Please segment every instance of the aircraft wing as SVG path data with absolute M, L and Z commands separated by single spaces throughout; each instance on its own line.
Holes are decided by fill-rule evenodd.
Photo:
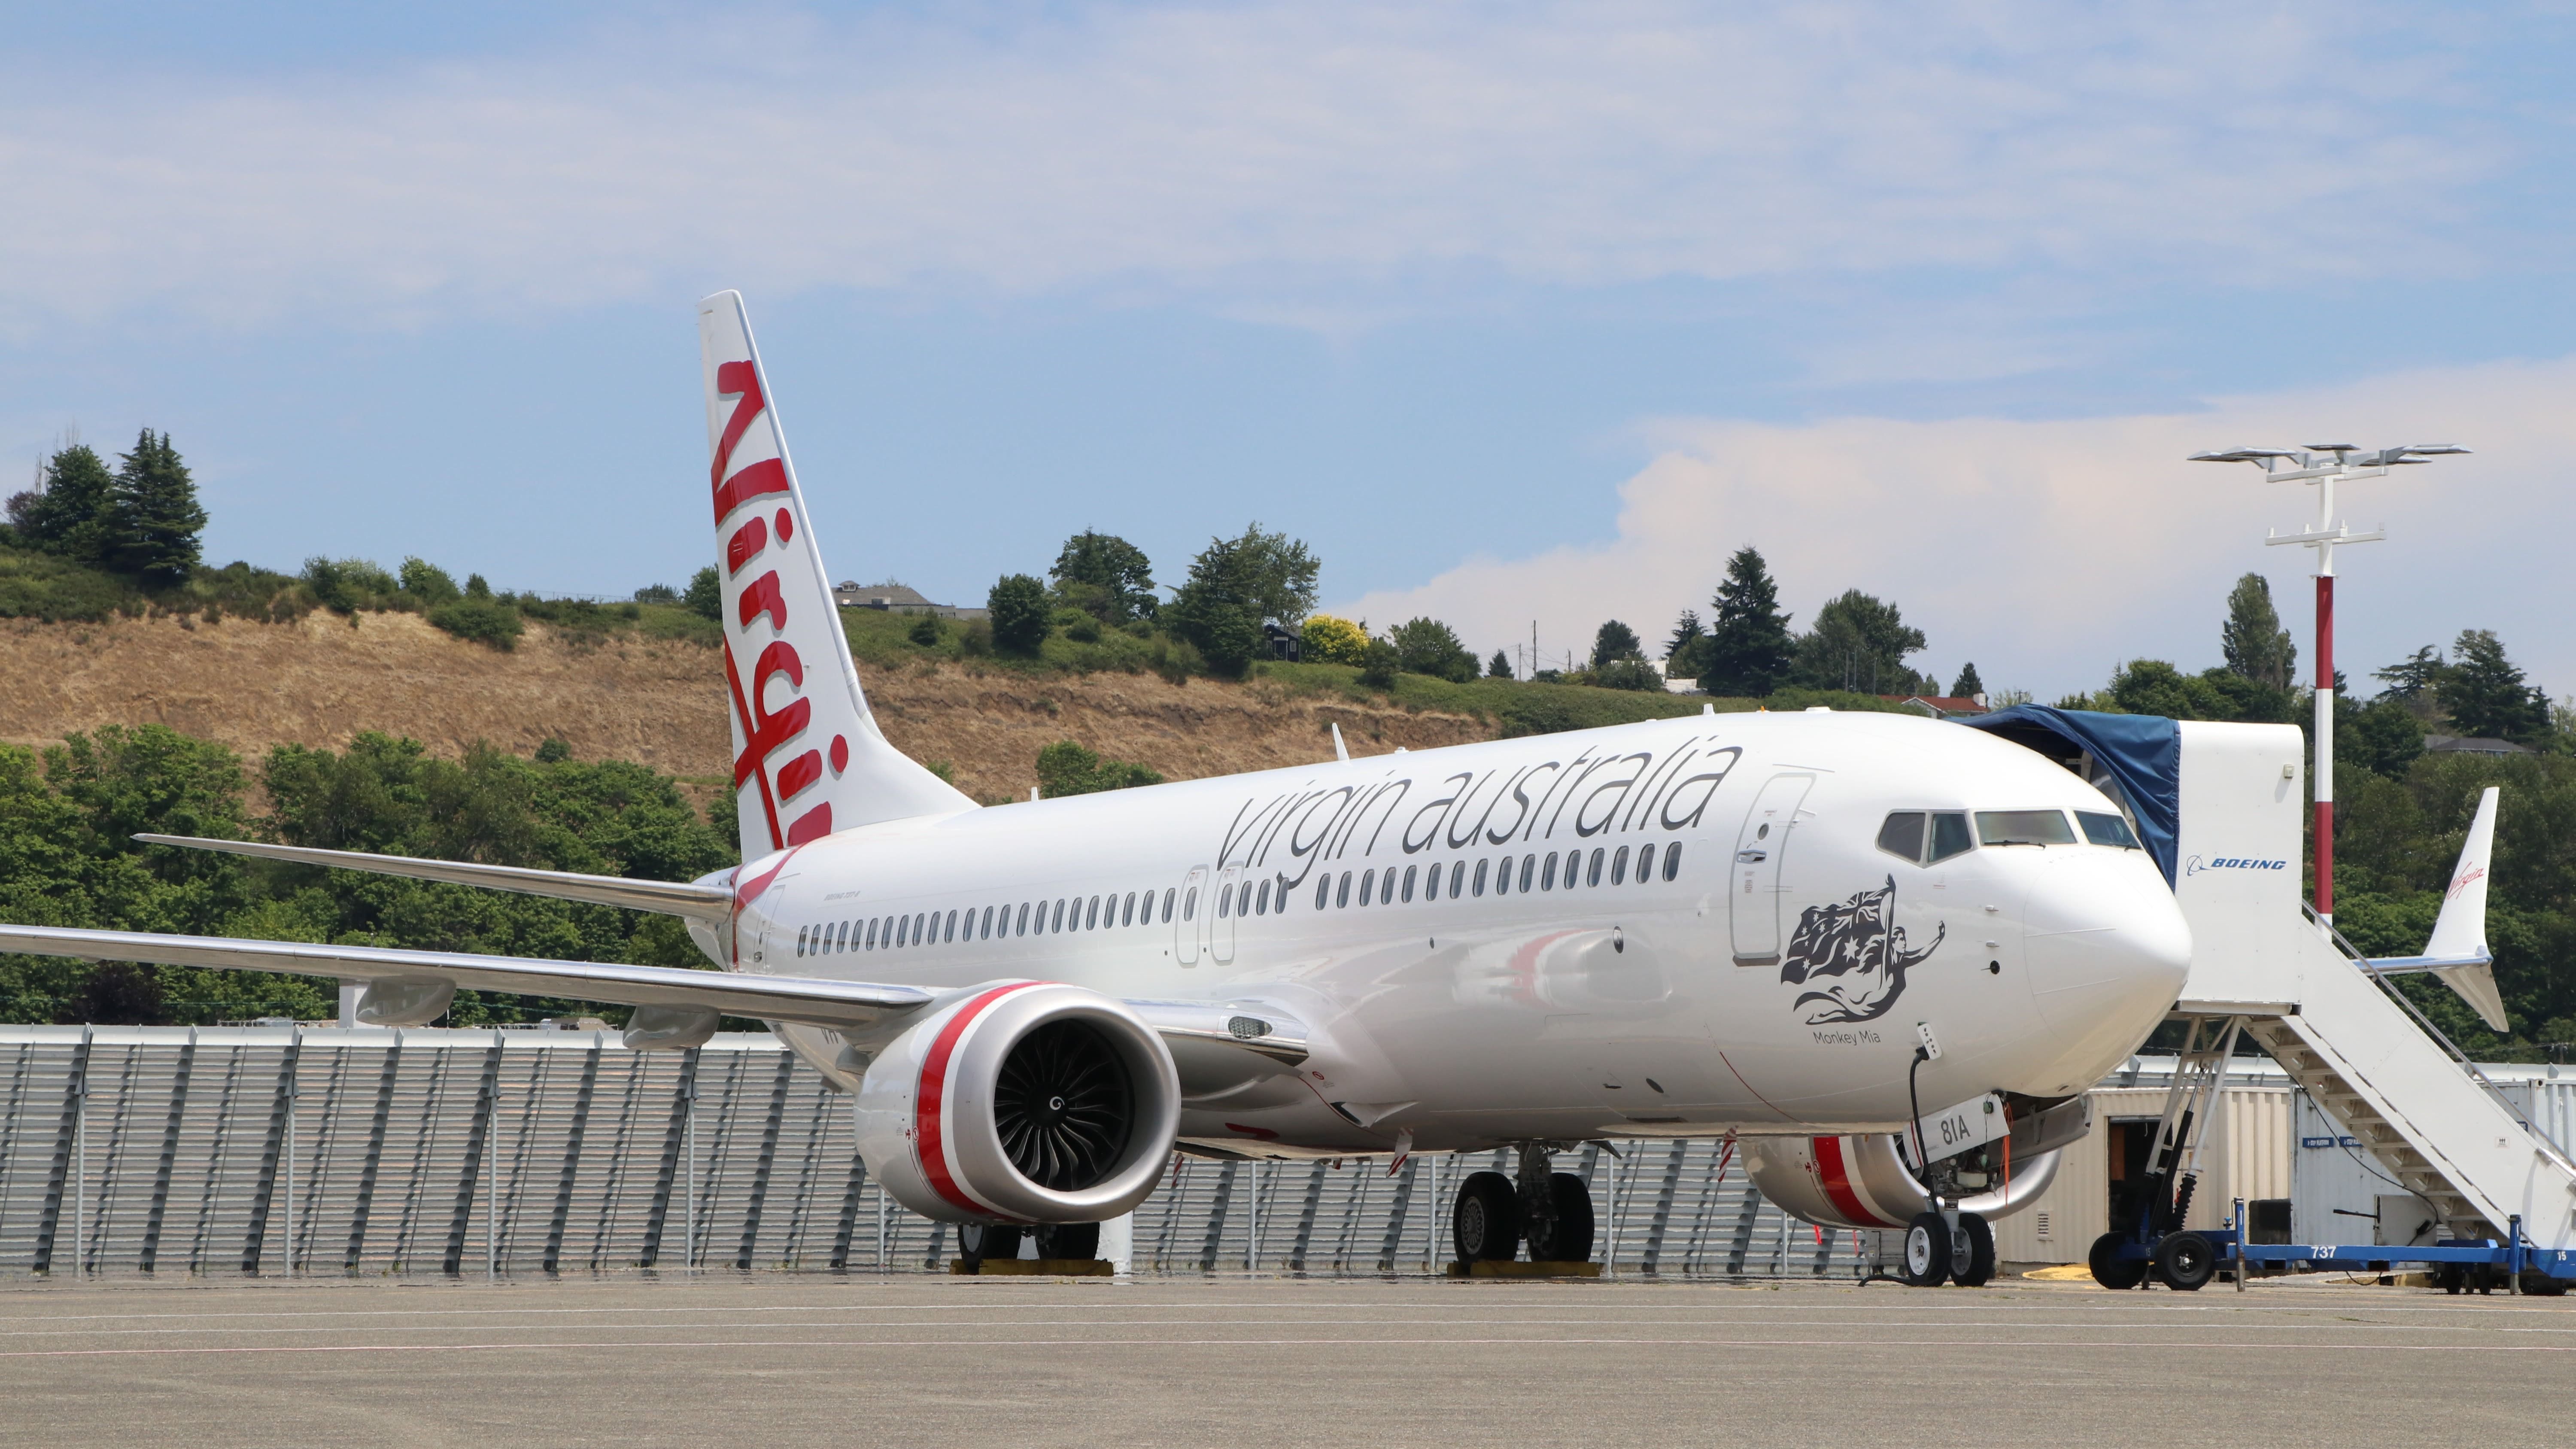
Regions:
M 842 1029 L 864 1028 L 931 1003 L 939 993 L 922 987 L 721 971 L 336 945 L 0 924 L 0 952 L 320 976 L 349 980 L 443 981 L 463 989 L 561 997 L 622 1005 L 708 1008 L 727 1015 Z M 1195 1093 L 1293 1069 L 1308 1057 L 1305 1028 L 1271 1007 L 1204 1002 L 1141 1000 L 1126 1003 L 1171 1047 L 1186 1090 Z
M 132 838 L 140 842 L 525 893 L 689 917 L 715 924 L 726 922 L 733 905 L 733 892 L 726 887 L 708 884 L 668 882 L 230 840 L 143 833 Z

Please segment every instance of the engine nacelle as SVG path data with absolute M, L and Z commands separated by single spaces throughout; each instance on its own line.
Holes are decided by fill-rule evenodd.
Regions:
M 1181 1092 L 1171 1055 L 1158 1034 L 1123 1004 L 1096 992 L 1064 984 L 1018 981 L 971 987 L 895 1037 L 868 1065 L 856 1100 L 857 1144 L 870 1172 L 903 1205 L 934 1220 L 962 1223 L 1090 1223 L 1118 1217 L 1143 1200 L 1158 1183 L 1177 1131 Z
M 1750 1138 L 1744 1140 L 1747 1175 L 1767 1200 L 1805 1221 L 1833 1227 L 1902 1229 L 1914 1215 L 1932 1209 L 1934 1200 L 1904 1160 L 1896 1134 L 1872 1134 L 1863 1136 Z M 1957 1208 L 1994 1221 L 2030 1206 L 2052 1182 L 2062 1148 L 2086 1136 L 2092 1123 L 2090 1099 L 2076 1096 L 2019 1119 L 2009 1135 L 2011 1175 L 1987 1191 L 1957 1202 Z

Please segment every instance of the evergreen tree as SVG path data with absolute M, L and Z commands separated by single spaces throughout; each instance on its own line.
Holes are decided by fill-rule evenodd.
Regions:
M 1487 665 L 1487 678 L 1510 679 L 1515 677 L 1511 660 L 1505 651 L 1497 649 Z
M 1798 683 L 1814 689 L 1838 689 L 1877 694 L 1917 691 L 1918 677 L 1904 661 L 1906 655 L 1926 648 L 1925 634 L 1904 624 L 1898 607 L 1854 589 L 1828 602 L 1819 611 L 1815 628 L 1799 638 L 1793 676 Z
M 9 503 L 10 517 L 25 545 L 88 564 L 108 563 L 116 536 L 116 481 L 95 451 L 77 442 L 57 451 L 45 466 L 39 488 L 14 496 Z
M 2377 698 L 2401 704 L 2420 721 L 2430 720 L 2438 712 L 2440 684 L 2450 668 L 2438 648 L 2427 644 L 2406 659 L 2373 673 L 2386 687 Z
M 2250 571 L 2242 576 L 2228 595 L 2228 616 L 2222 628 L 2222 650 L 2227 667 L 2243 677 L 2279 690 L 2293 686 L 2297 655 L 2295 645 L 2276 612 L 2266 578 Z
M 2549 704 L 2546 693 L 2529 685 L 2521 669 L 2511 664 L 2500 641 L 2491 630 L 2464 630 L 2453 644 L 2453 659 L 2439 685 L 2440 702 L 2458 735 L 2505 739 L 2520 743 L 2535 743 L 2550 730 Z
M 1703 649 L 1704 666 L 1699 676 L 1702 689 L 1712 695 L 1762 697 L 1773 692 L 1789 668 L 1793 650 L 1788 630 L 1789 615 L 1777 609 L 1777 589 L 1759 552 L 1748 544 L 1730 557 L 1725 578 L 1713 598 L 1714 614 Z
M 200 533 L 208 521 L 189 473 L 166 433 L 157 435 L 144 428 L 133 451 L 121 456 L 116 479 L 112 565 L 152 586 L 164 587 L 186 581 L 200 562 Z
M 1950 690 L 1951 697 L 1971 698 L 1985 691 L 1973 661 L 1965 664 Z
M 1643 660 L 1642 642 L 1634 630 L 1620 621 L 1614 619 L 1605 622 L 1598 630 L 1591 658 L 1592 666 L 1596 671 L 1617 660 Z
M 1016 574 L 1002 577 L 988 593 L 988 613 L 995 646 L 1007 653 L 1034 655 L 1049 633 L 1049 608 L 1044 585 L 1032 576 Z

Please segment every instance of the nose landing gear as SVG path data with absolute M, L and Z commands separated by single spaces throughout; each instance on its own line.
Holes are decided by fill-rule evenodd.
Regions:
M 1962 1287 L 1979 1287 L 1990 1281 L 1996 1268 L 1992 1228 L 1980 1214 L 1928 1211 L 1915 1215 L 1905 1233 L 1900 1277 L 1908 1286 L 1933 1287 L 1952 1280 Z

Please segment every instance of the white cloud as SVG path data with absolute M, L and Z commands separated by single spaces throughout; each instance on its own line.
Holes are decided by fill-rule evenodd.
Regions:
M 91 314 L 149 304 L 242 319 L 314 307 L 395 318 L 458 306 L 573 305 L 714 284 L 1024 290 L 1082 286 L 1206 287 L 1271 298 L 1448 273 L 1580 286 L 1677 275 L 1725 279 L 1916 268 L 2075 268 L 2231 282 L 2459 264 L 2444 197 L 2498 169 L 2500 145 L 2445 93 L 2438 64 L 2375 65 L 2368 90 L 2248 82 L 2354 69 L 2360 43 L 2420 50 L 2336 6 L 2199 3 L 2085 9 L 2025 1 L 1705 7 L 1631 4 L 1287 4 L 1087 10 L 999 35 L 957 33 L 905 15 L 839 28 L 736 12 L 694 16 L 685 31 L 405 72 L 265 77 L 16 74 L 0 107 L 0 315 Z
M 1933 646 L 1915 662 L 1948 675 L 1973 658 L 1986 684 L 2055 694 L 2101 686 L 2117 662 L 2145 654 L 2199 668 L 2217 663 L 2224 592 L 2241 572 L 2264 571 L 2312 669 L 2310 551 L 2264 546 L 2264 532 L 2307 528 L 2316 505 L 2312 487 L 2266 483 L 2250 465 L 2187 464 L 2190 453 L 2248 444 L 2461 442 L 2476 452 L 2347 487 L 2339 513 L 2360 530 L 2386 522 L 2391 540 L 2340 551 L 2338 664 L 2366 692 L 2369 670 L 2470 627 L 2495 628 L 2534 679 L 2562 694 L 2576 690 L 2576 645 L 2564 587 L 2531 583 L 2565 576 L 2566 537 L 2576 525 L 2576 359 L 2397 374 L 2347 386 L 2218 401 L 2202 412 L 2057 421 L 1840 419 L 1793 427 L 1689 419 L 1656 426 L 1664 451 L 1622 487 L 1616 538 L 1515 560 L 1474 559 L 1414 589 L 1371 594 L 1337 608 L 1383 627 L 1423 613 L 1450 621 L 1480 652 L 1526 639 L 1535 618 L 1543 653 L 1583 652 L 1600 620 L 1615 616 L 1657 639 L 1682 607 L 1705 607 L 1729 552 L 1747 542 L 1763 550 L 1801 624 L 1824 599 L 1853 586 L 1896 601 Z

